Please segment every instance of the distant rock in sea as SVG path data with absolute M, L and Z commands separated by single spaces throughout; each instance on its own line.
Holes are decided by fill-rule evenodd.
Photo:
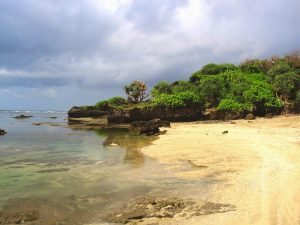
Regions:
M 2 136 L 6 134 L 7 132 L 4 130 L 0 129 L 0 136 Z
M 33 117 L 33 116 L 24 115 L 20 115 L 13 118 L 18 119 L 25 119 Z

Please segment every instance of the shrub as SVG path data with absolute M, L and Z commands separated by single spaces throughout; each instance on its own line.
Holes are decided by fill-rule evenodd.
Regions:
M 217 76 L 206 76 L 200 81 L 199 85 L 200 93 L 206 103 L 206 105 L 215 106 L 219 101 L 223 95 L 224 94 L 223 81 L 221 77 Z
M 274 90 L 276 91 L 278 95 L 283 96 L 281 97 L 285 100 L 288 100 L 293 94 L 295 92 L 299 82 L 299 78 L 297 74 L 294 72 L 286 72 L 288 73 L 279 74 L 275 76 L 273 83 Z
M 271 108 L 272 107 L 279 108 L 283 106 L 283 105 L 282 101 L 275 96 L 270 85 L 252 85 L 249 90 L 245 91 L 244 94 L 243 94 L 246 101 L 251 103 L 253 104 L 257 107 L 267 107 Z
M 175 93 L 186 92 L 192 92 L 197 93 L 198 91 L 198 87 L 194 84 L 190 82 L 186 81 L 177 81 L 172 84 L 172 93 L 177 94 Z
M 102 100 L 104 101 L 100 101 L 95 104 L 95 107 L 102 109 L 107 108 L 109 105 L 109 101 L 107 100 Z
M 216 64 L 212 63 L 211 64 L 207 64 L 203 66 L 200 72 L 201 74 L 206 75 L 215 75 L 221 73 L 220 67 Z
M 257 59 L 249 60 L 248 58 L 247 60 L 240 64 L 239 68 L 240 68 L 242 72 L 249 73 L 258 73 L 263 72 L 263 67 L 262 69 L 261 61 Z
M 159 106 L 174 107 L 189 106 L 194 105 L 198 105 L 202 103 L 202 102 L 199 96 L 198 96 L 192 92 L 182 92 L 177 94 L 173 94 L 167 95 L 169 94 L 163 94 L 156 96 L 153 100 L 154 105 Z
M 171 85 L 168 82 L 164 81 L 160 81 L 162 82 L 158 82 L 153 88 L 151 92 L 152 96 L 154 97 L 160 94 L 170 94 L 172 93 L 172 89 Z
M 219 104 L 217 108 L 217 109 L 225 111 L 238 111 L 245 110 L 252 111 L 253 105 L 249 103 L 240 103 L 234 100 L 230 99 L 222 99 Z
M 291 71 L 291 67 L 285 62 L 281 61 L 282 62 L 279 62 L 268 71 L 267 74 L 270 82 L 273 82 L 275 78 L 276 75 L 287 73 Z
M 117 106 L 126 104 L 127 100 L 126 102 L 126 99 L 120 96 L 117 96 L 113 97 L 109 99 L 108 98 L 108 103 L 111 105 Z

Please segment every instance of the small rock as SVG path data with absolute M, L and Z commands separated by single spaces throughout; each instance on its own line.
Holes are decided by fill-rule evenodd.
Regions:
M 7 132 L 4 130 L 0 129 L 0 136 L 2 136 L 6 134 Z
M 247 114 L 245 118 L 247 120 L 254 120 L 255 119 L 254 115 L 250 113 L 251 114 Z
M 265 118 L 273 118 L 273 114 L 271 113 L 269 113 L 265 115 Z
M 222 134 L 226 134 L 230 131 L 226 130 L 222 132 Z

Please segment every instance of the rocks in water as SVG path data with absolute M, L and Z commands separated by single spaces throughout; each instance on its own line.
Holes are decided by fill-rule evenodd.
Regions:
M 107 215 L 103 218 L 109 222 L 124 224 L 128 223 L 131 221 L 139 220 L 145 218 L 173 218 L 177 214 L 181 212 L 186 206 L 187 202 L 183 200 L 179 199 L 150 199 L 144 198 L 134 203 L 130 203 L 124 210 L 123 212 L 119 213 L 111 213 Z
M 6 134 L 7 132 L 4 130 L 0 129 L 0 136 L 2 136 Z
M 227 130 L 226 130 L 222 132 L 222 134 L 226 134 L 230 132 Z
M 18 116 L 13 117 L 16 119 L 25 119 L 33 117 L 34 116 L 24 115 L 20 115 Z
M 40 215 L 38 210 L 26 210 L 24 211 L 0 211 L 0 224 L 32 224 L 33 221 L 34 223 L 39 220 L 39 217 Z
M 72 107 L 68 112 L 68 116 L 72 118 L 76 118 L 93 117 L 99 117 L 109 114 L 108 109 L 106 110 L 102 109 L 98 109 L 91 107 Z
M 138 121 L 131 123 L 130 130 L 132 132 L 138 134 L 142 134 L 151 135 L 159 133 L 159 128 L 161 125 L 161 120 L 159 119 L 152 119 L 154 120 L 146 121 Z
M 110 223 L 123 224 L 137 224 L 138 221 L 149 218 L 172 218 L 177 217 L 190 218 L 194 216 L 198 216 L 215 214 L 228 212 L 233 211 L 237 209 L 235 205 L 219 203 L 209 202 L 202 202 L 196 203 L 189 199 L 167 198 L 158 198 L 154 199 L 150 198 L 144 198 L 139 200 L 129 202 L 121 211 L 115 212 L 110 212 L 104 216 L 103 220 Z
M 255 118 L 256 117 L 252 114 L 250 113 L 246 115 L 245 119 L 248 120 L 254 120 Z

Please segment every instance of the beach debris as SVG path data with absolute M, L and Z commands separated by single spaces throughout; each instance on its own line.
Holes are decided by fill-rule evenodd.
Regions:
M 230 132 L 227 130 L 226 130 L 222 132 L 222 134 L 226 134 Z
M 34 116 L 25 115 L 21 114 L 23 115 L 16 116 L 13 118 L 18 119 L 25 119 L 33 117 Z
M 36 126 L 40 126 L 42 124 L 40 123 L 31 123 Z
M 2 136 L 6 134 L 7 132 L 4 130 L 0 129 L 0 136 Z

